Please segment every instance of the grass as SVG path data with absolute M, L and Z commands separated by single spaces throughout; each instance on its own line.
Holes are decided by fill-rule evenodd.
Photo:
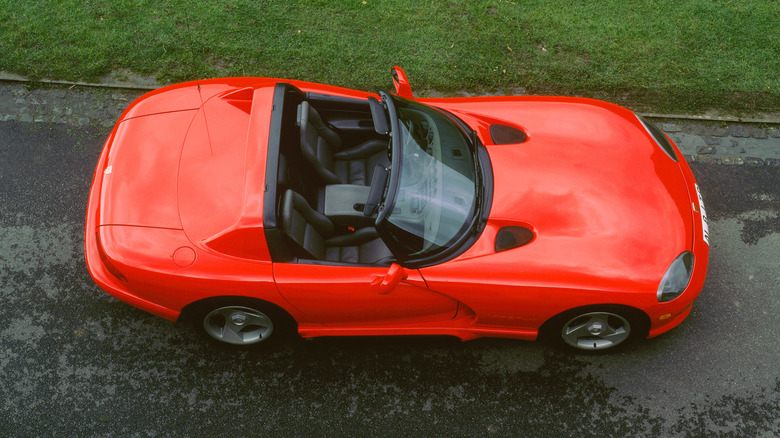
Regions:
M 94 81 L 118 71 L 151 76 L 165 83 L 216 76 L 257 76 L 288 77 L 369 90 L 390 87 L 389 66 L 402 65 L 419 95 L 470 93 L 518 93 L 584 95 L 608 100 L 640 110 L 701 113 L 713 109 L 734 113 L 778 112 L 780 101 L 780 3 L 776 0 L 580 0 L 407 1 L 399 0 L 267 1 L 257 0 L 188 1 L 184 0 L 0 0 L 0 70 L 41 78 Z

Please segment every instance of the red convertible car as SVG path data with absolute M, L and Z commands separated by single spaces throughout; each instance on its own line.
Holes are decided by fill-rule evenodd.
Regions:
M 107 140 L 96 169 L 88 205 L 85 245 L 88 269 L 99 286 L 122 301 L 169 320 L 187 319 L 204 336 L 226 344 L 253 347 L 295 332 L 303 337 L 373 335 L 448 335 L 467 340 L 485 336 L 534 340 L 540 337 L 581 350 L 605 350 L 668 331 L 685 319 L 704 284 L 709 252 L 706 216 L 698 186 L 679 150 L 659 129 L 625 108 L 592 99 L 530 96 L 414 99 L 404 71 L 392 69 L 395 92 L 374 94 L 300 81 L 263 78 L 210 79 L 169 86 L 144 95 L 126 109 Z

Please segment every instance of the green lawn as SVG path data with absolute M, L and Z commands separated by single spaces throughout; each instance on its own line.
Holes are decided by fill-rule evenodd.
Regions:
M 225 0 L 219 1 L 141 0 L 0 0 L 0 70 L 40 78 L 93 81 L 117 71 L 156 76 L 162 83 L 217 76 L 267 76 L 296 78 L 368 90 L 390 87 L 389 66 L 403 66 L 419 95 L 461 92 L 559 94 L 593 96 L 643 110 L 700 113 L 714 108 L 733 113 L 779 112 L 780 106 L 780 0 L 505 0 L 483 1 L 380 0 L 302 1 Z

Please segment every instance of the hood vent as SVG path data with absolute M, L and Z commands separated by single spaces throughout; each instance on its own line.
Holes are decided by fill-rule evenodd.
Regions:
M 494 124 L 489 126 L 489 133 L 494 144 L 516 144 L 525 142 L 528 138 L 525 132 L 517 128 L 511 126 L 498 124 Z
M 496 235 L 495 246 L 495 251 L 499 252 L 519 247 L 530 243 L 535 237 L 533 232 L 527 228 L 519 226 L 507 226 L 501 228 Z

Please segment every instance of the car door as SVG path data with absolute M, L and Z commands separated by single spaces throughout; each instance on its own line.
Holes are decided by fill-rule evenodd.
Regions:
M 457 312 L 458 301 L 428 289 L 420 273 L 415 269 L 407 269 L 395 264 L 389 268 L 381 267 L 316 264 L 274 263 L 274 276 L 279 291 L 290 304 L 316 322 L 327 325 L 380 325 L 407 324 L 452 319 Z

